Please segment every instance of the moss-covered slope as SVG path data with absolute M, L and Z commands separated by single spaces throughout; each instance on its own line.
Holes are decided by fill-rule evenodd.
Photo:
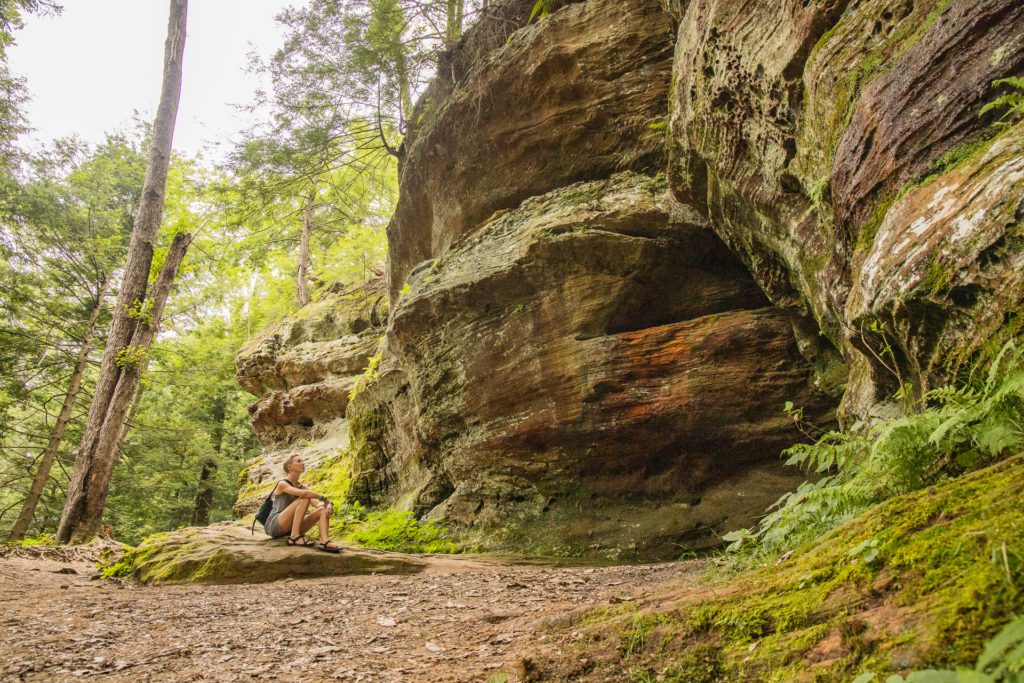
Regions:
M 730 578 L 664 589 L 647 599 L 583 613 L 568 627 L 551 627 L 544 650 L 522 661 L 525 680 L 550 681 L 845 681 L 863 672 L 879 673 L 929 667 L 972 666 L 985 642 L 1024 607 L 1024 455 L 986 469 L 885 503 L 804 548 L 765 567 Z

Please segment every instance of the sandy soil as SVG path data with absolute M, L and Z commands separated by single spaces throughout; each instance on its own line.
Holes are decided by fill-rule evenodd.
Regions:
M 45 558 L 8 557 L 0 560 L 0 679 L 14 681 L 59 681 L 92 678 L 115 681 L 226 681 L 279 680 L 392 682 L 483 682 L 502 671 L 509 674 L 509 683 L 517 681 L 517 653 L 528 649 L 542 621 L 585 605 L 606 604 L 644 596 L 655 584 L 699 572 L 700 562 L 603 568 L 509 567 L 448 558 L 431 563 L 425 572 L 410 576 L 369 575 L 281 581 L 259 585 L 147 587 L 90 578 L 96 573 L 92 563 Z

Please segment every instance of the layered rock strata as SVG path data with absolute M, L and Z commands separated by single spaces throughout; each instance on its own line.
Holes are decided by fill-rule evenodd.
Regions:
M 390 317 L 378 371 L 346 406 L 351 442 L 337 432 L 356 368 L 374 351 L 336 336 L 308 348 L 268 338 L 242 357 L 244 378 L 261 397 L 253 421 L 269 444 L 333 435 L 351 453 L 354 498 L 440 517 L 495 547 L 637 558 L 666 557 L 715 543 L 722 531 L 744 525 L 803 475 L 780 470 L 778 451 L 804 437 L 781 410 L 787 400 L 804 408 L 804 417 L 825 426 L 837 407 L 848 422 L 891 412 L 898 391 L 906 402 L 951 379 L 1020 330 L 1024 316 L 1024 124 L 1005 108 L 982 109 L 1012 87 L 999 80 L 1024 73 L 1024 4 L 1010 0 L 893 0 L 745 3 L 710 0 L 592 0 L 553 3 L 551 15 L 530 23 L 532 0 L 512 0 L 491 9 L 454 49 L 441 56 L 438 75 L 417 106 L 401 153 L 399 205 L 388 229 Z
M 249 406 L 252 425 L 264 447 L 264 452 L 247 464 L 235 508 L 236 514 L 247 514 L 257 507 L 264 490 L 283 475 L 281 464 L 291 454 L 301 454 L 308 470 L 327 467 L 345 462 L 349 432 L 345 414 L 351 390 L 376 350 L 389 309 L 383 281 L 377 280 L 348 292 L 328 294 L 266 330 L 240 350 L 236 359 L 236 375 L 240 385 L 259 399 Z
M 461 530 L 477 529 L 487 544 L 540 551 L 652 558 L 718 543 L 718 532 L 747 524 L 799 477 L 781 470 L 777 453 L 800 436 L 782 408 L 787 400 L 806 406 L 807 416 L 827 423 L 834 400 L 813 364 L 829 357 L 806 318 L 774 308 L 742 264 L 712 231 L 705 212 L 677 204 L 659 172 L 667 163 L 665 139 L 676 23 L 656 0 L 628 3 L 591 0 L 572 3 L 496 42 L 485 18 L 460 48 L 473 62 L 440 74 L 419 105 L 401 169 L 401 197 L 389 231 L 389 277 L 394 309 L 387 333 L 381 375 L 349 405 L 354 461 L 353 496 L 367 504 L 405 507 L 420 515 L 442 516 Z M 532 3 L 508 3 L 501 17 L 517 16 L 508 9 Z
M 829 403 L 814 387 L 813 369 L 799 354 L 790 316 L 771 306 L 745 269 L 698 215 L 676 204 L 664 180 L 626 171 L 603 181 L 581 182 L 525 201 L 516 209 L 492 218 L 465 240 L 414 271 L 395 306 L 388 328 L 383 376 L 355 398 L 349 410 L 355 455 L 353 495 L 367 504 L 409 507 L 419 515 L 442 516 L 457 527 L 486 529 L 487 542 L 543 551 L 603 554 L 624 558 L 665 557 L 677 552 L 680 544 L 698 548 L 718 542 L 714 531 L 746 524 L 798 478 L 779 467 L 778 452 L 795 439 L 793 423 L 781 410 L 787 399 L 807 406 L 811 419 L 826 419 Z
M 684 4 L 674 60 L 671 111 L 670 179 L 677 198 L 710 218 L 714 230 L 737 252 L 775 305 L 808 312 L 853 370 L 843 405 L 848 418 L 872 416 L 898 389 L 914 396 L 950 380 L 986 339 L 1018 329 L 1024 300 L 1020 286 L 1022 180 L 1019 170 L 1021 128 L 992 125 L 1006 110 L 982 111 L 1009 87 L 997 81 L 1024 72 L 1024 5 L 1013 0 L 885 0 L 735 4 L 698 0 Z

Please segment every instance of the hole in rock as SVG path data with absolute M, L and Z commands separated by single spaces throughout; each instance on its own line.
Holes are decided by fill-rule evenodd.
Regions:
M 982 251 L 978 258 L 979 265 L 983 268 L 989 267 L 1000 260 L 1003 251 L 1006 244 L 1006 237 L 1004 234 L 995 242 Z
M 950 297 L 956 306 L 965 307 L 970 307 L 976 304 L 982 289 L 978 284 L 969 284 L 956 287 L 950 291 Z
M 594 330 L 604 335 L 612 335 L 638 331 L 734 310 L 756 309 L 769 305 L 767 298 L 742 263 L 716 235 L 709 231 L 696 231 L 658 247 L 644 264 L 642 269 L 624 281 L 606 317 L 600 321 L 595 320 Z M 596 386 L 591 401 L 601 400 L 611 387 Z
M 802 188 L 800 182 L 792 173 L 784 172 L 779 178 L 780 185 L 785 192 L 790 193 L 801 193 Z

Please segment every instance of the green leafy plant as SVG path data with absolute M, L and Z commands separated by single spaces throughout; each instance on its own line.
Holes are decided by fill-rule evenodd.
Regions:
M 36 536 L 27 537 L 19 541 L 7 542 L 5 545 L 9 547 L 27 547 L 50 546 L 56 545 L 55 539 L 49 534 L 44 533 Z
M 920 401 L 926 408 L 869 426 L 857 422 L 847 431 L 827 431 L 814 443 L 798 444 L 784 451 L 788 465 L 801 467 L 812 477 L 794 491 L 783 495 L 754 528 L 735 531 L 723 537 L 732 551 L 756 547 L 758 552 L 773 554 L 786 551 L 846 521 L 873 504 L 899 494 L 909 492 L 987 464 L 1024 449 L 1024 352 L 1009 341 L 996 356 L 982 381 L 961 387 L 947 386 L 929 392 Z M 802 419 L 802 412 L 789 403 L 787 412 L 799 423 Z
M 146 358 L 148 354 L 148 348 L 137 346 L 127 346 L 118 351 L 115 358 L 115 362 L 117 366 L 125 369 L 139 366 Z
M 126 311 L 129 319 L 141 321 L 150 324 L 152 317 L 152 311 L 154 303 L 154 299 L 150 298 L 141 301 L 137 299 L 130 304 L 125 306 Z
M 893 675 L 885 679 L 885 683 L 1019 683 L 1024 682 L 1024 618 L 1018 618 L 1010 623 L 986 645 L 978 659 L 974 669 L 946 670 L 929 669 L 911 672 L 905 676 Z M 879 680 L 874 673 L 867 672 L 854 679 L 853 683 L 871 683 Z
M 376 354 L 369 359 L 368 364 L 362 375 L 356 381 L 349 393 L 349 400 L 353 399 L 366 388 L 366 386 L 381 376 L 378 367 L 383 355 L 383 349 L 379 349 Z
M 1002 116 L 995 122 L 995 126 L 1007 126 L 1024 116 L 1024 77 L 1011 77 L 993 81 L 993 87 L 1007 86 L 1007 91 L 1003 93 L 993 101 L 985 105 L 980 112 L 980 116 L 992 111 L 1005 110 Z
M 550 0 L 537 0 L 532 10 L 528 23 L 532 23 L 535 18 L 542 18 L 548 16 L 552 11 L 552 6 Z

